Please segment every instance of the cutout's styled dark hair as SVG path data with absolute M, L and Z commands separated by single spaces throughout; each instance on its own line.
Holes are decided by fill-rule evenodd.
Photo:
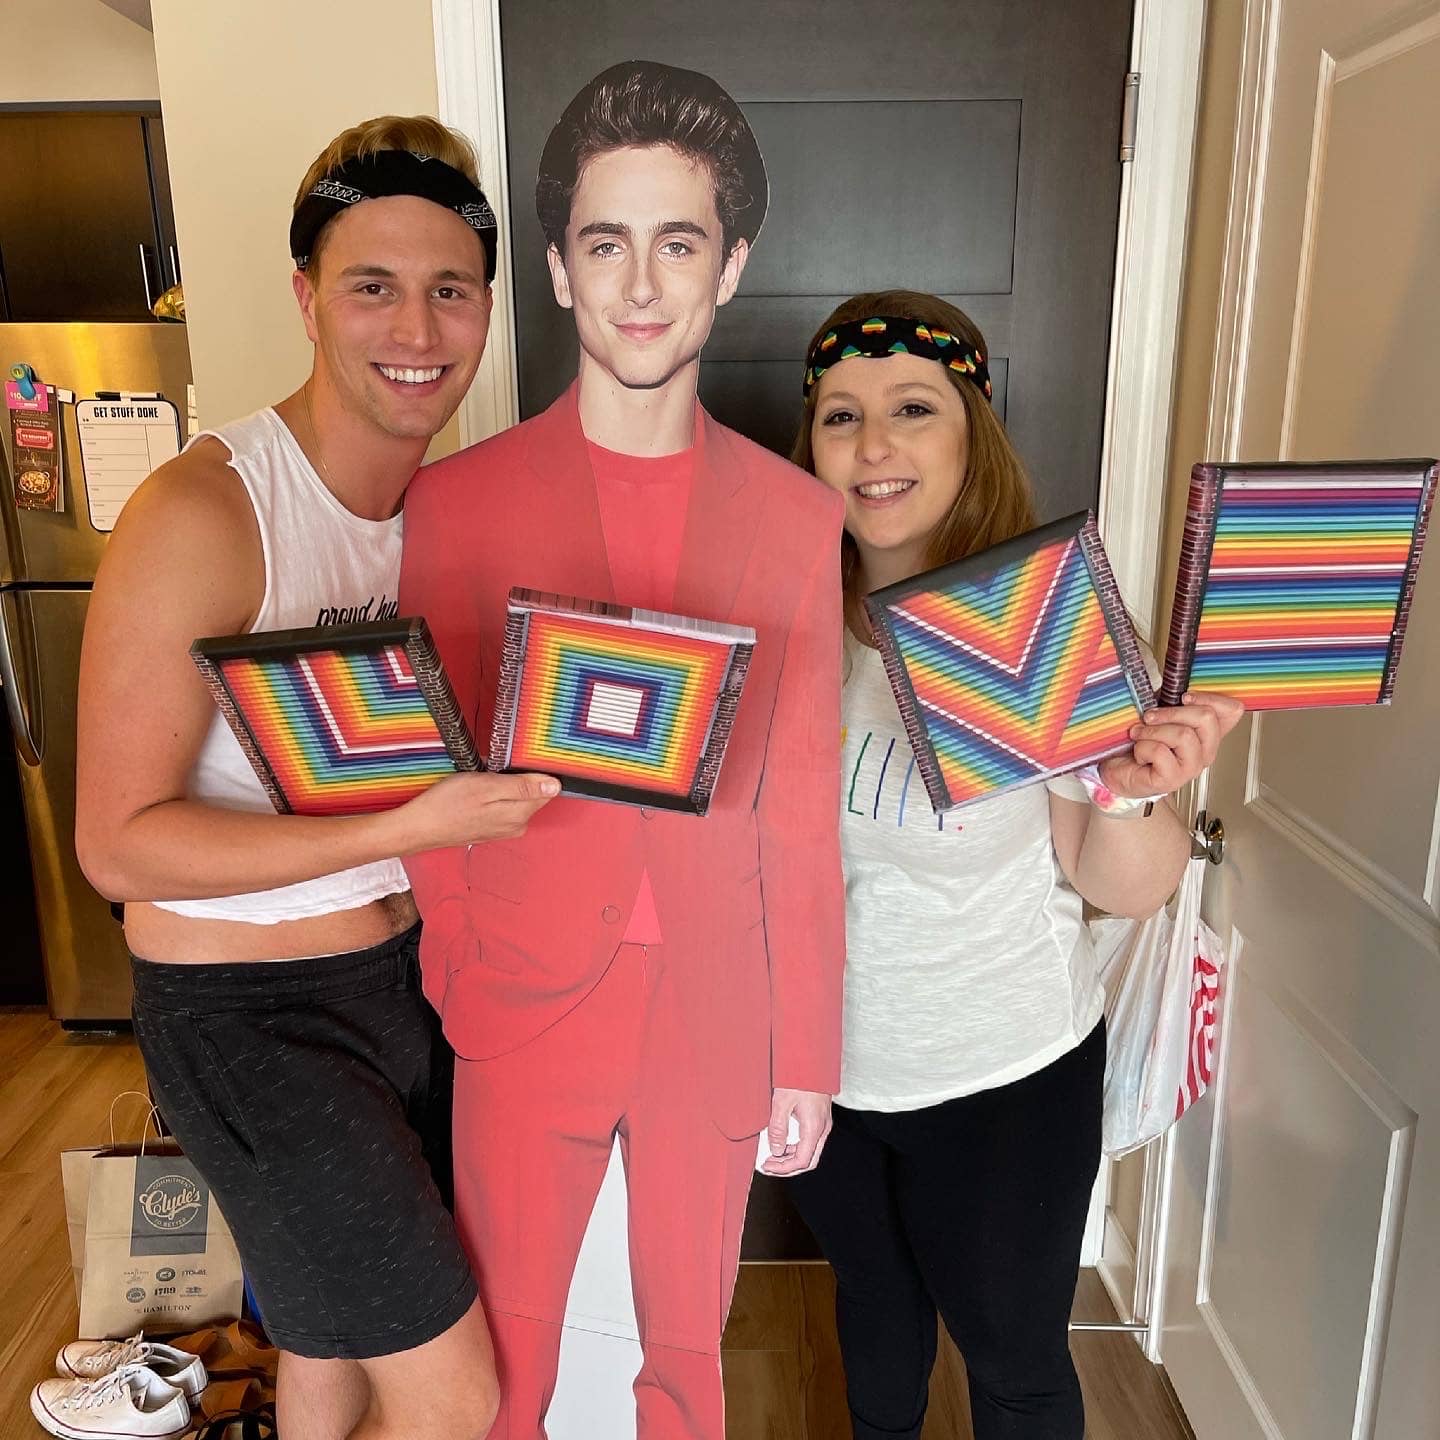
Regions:
M 707 75 L 655 62 L 635 60 L 612 66 L 590 81 L 571 101 L 547 139 L 539 165 L 536 189 L 536 210 L 547 241 L 563 254 L 573 195 L 586 164 L 598 155 L 624 147 L 666 146 L 706 167 L 711 178 L 727 256 L 738 238 L 753 242 L 762 225 L 768 204 L 768 182 L 762 156 L 748 121 L 731 95 Z

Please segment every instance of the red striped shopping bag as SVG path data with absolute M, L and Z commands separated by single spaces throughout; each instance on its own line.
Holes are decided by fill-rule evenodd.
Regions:
M 1199 916 L 1205 859 L 1190 859 L 1173 904 L 1142 922 L 1101 916 L 1091 926 L 1106 995 L 1108 1044 L 1104 1091 L 1103 1139 L 1105 1151 L 1115 1157 L 1141 1146 L 1162 1133 L 1205 1093 L 1214 1077 L 1217 1020 L 1224 953 L 1218 938 Z

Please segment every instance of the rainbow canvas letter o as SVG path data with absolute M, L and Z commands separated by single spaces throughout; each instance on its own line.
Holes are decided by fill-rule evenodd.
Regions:
M 542 772 L 559 778 L 563 793 L 705 815 L 717 781 L 755 642 L 754 629 L 517 588 L 509 593 L 502 663 L 489 756 L 492 769 Z

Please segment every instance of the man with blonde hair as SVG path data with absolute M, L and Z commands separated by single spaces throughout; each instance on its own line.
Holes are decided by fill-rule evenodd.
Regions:
M 392 812 L 338 819 L 276 815 L 187 654 L 195 637 L 300 627 L 396 614 L 404 492 L 430 441 L 454 413 L 484 353 L 492 301 L 497 229 L 466 142 L 429 117 L 383 117 L 345 131 L 318 157 L 299 189 L 290 232 L 294 291 L 315 358 L 305 385 L 275 406 L 202 435 L 146 482 L 120 519 L 94 587 L 80 682 L 77 853 L 94 885 L 126 906 L 126 937 L 134 959 L 134 1026 L 157 1102 L 231 1223 L 269 1334 L 281 1348 L 279 1429 L 292 1440 L 399 1440 L 399 1436 L 475 1440 L 488 1432 L 497 1404 L 490 1336 L 448 1207 L 451 1057 L 418 984 L 416 913 L 400 858 L 430 848 L 516 836 L 557 787 L 542 776 L 455 775 Z M 147 1399 L 127 1382 L 110 1387 L 118 1435 Z M 41 1385 L 35 1415 L 51 1427 Z

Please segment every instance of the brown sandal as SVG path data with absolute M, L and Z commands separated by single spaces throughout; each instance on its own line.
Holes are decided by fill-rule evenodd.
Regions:
M 212 1379 L 192 1405 L 196 1420 L 211 1420 L 225 1413 L 250 1410 L 267 1402 L 265 1388 L 259 1378 L 250 1377 Z
M 168 1343 L 200 1357 L 208 1373 L 222 1377 L 248 1374 L 267 1379 L 272 1388 L 278 1371 L 279 1351 L 268 1342 L 260 1328 L 251 1321 L 237 1320 L 223 1327 L 206 1328 L 173 1338 Z

